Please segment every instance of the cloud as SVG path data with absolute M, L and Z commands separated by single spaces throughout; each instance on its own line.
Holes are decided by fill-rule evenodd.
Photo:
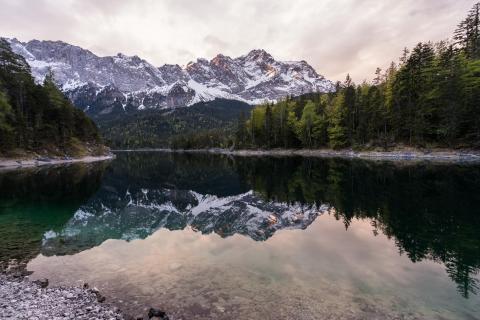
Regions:
M 154 64 L 175 63 L 182 65 L 199 57 L 210 58 L 220 53 L 234 57 L 244 54 L 254 48 L 262 48 L 270 52 L 275 58 L 287 60 L 306 60 L 320 73 L 333 80 L 342 80 L 349 72 L 357 82 L 371 78 L 376 66 L 385 67 L 393 60 L 397 60 L 404 46 L 410 47 L 421 41 L 438 41 L 450 36 L 458 23 L 473 4 L 471 0 L 321 0 L 234 0 L 230 1 L 216 0 L 101 0 L 0 0 L 0 29 L 3 36 L 16 37 L 22 40 L 38 39 L 61 40 L 84 47 L 99 55 L 111 55 L 121 52 L 142 57 Z

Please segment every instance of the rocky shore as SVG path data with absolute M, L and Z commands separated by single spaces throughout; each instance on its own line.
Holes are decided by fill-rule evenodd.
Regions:
M 238 156 L 256 157 L 263 156 L 296 156 L 311 157 L 334 158 L 352 158 L 387 161 L 420 161 L 443 162 L 480 162 L 480 151 L 472 150 L 459 150 L 437 149 L 433 150 L 413 149 L 403 149 L 388 151 L 357 151 L 350 149 L 337 150 L 327 149 L 255 149 L 235 150 L 214 148 L 212 149 L 190 149 L 186 150 L 180 149 L 147 149 L 125 150 L 115 150 L 115 152 L 131 152 L 146 151 L 188 153 L 203 153 L 224 154 Z
M 89 289 L 88 286 L 82 287 L 57 287 L 49 288 L 46 280 L 34 282 L 30 281 L 28 277 L 18 278 L 4 274 L 0 274 L 0 319 L 71 319 L 126 319 L 117 308 L 102 303 L 106 298 L 102 296 L 94 289 Z
M 161 320 L 170 320 L 165 312 L 151 307 L 145 315 L 132 316 L 124 314 L 117 308 L 107 302 L 105 297 L 95 288 L 90 288 L 86 283 L 81 287 L 49 287 L 48 278 L 34 281 L 29 280 L 29 272 L 25 270 L 26 264 L 13 261 L 0 272 L 0 319 L 13 320 L 58 320 L 62 319 L 117 320 L 142 320 L 146 319 Z
M 4 170 L 22 168 L 42 166 L 53 165 L 57 165 L 73 163 L 81 162 L 85 163 L 101 161 L 110 160 L 115 158 L 115 154 L 107 154 L 109 155 L 95 156 L 89 156 L 78 158 L 67 158 L 69 157 L 61 158 L 50 158 L 44 157 L 28 159 L 0 159 L 0 170 Z

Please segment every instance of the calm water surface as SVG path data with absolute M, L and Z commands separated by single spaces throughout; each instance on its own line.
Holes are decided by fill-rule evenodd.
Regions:
M 85 281 L 100 288 L 110 300 L 135 315 L 151 304 L 164 309 L 176 319 L 480 319 L 480 165 L 399 164 L 353 160 L 300 158 L 249 158 L 214 155 L 140 153 L 120 153 L 112 163 L 75 165 L 66 167 L 0 172 L 0 260 L 26 259 L 34 278 L 47 277 L 54 284 L 79 284 Z

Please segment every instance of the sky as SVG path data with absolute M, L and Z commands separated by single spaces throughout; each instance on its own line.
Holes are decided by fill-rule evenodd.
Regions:
M 356 82 L 372 79 L 376 67 L 386 68 L 391 61 L 397 61 L 404 47 L 410 48 L 420 41 L 436 41 L 448 39 L 476 1 L 457 0 L 124 0 L 0 0 L 0 36 L 17 38 L 24 42 L 32 39 L 47 40 L 61 40 L 88 49 L 99 56 L 114 55 L 119 52 L 129 55 L 136 55 L 159 67 L 166 63 L 184 65 L 199 57 L 210 59 L 220 53 L 233 57 L 245 54 L 254 49 L 264 49 L 278 60 L 305 60 L 315 68 L 317 72 L 334 81 L 344 79 L 348 72 Z

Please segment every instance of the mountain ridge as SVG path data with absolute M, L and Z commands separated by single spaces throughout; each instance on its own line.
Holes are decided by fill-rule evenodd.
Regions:
M 198 102 L 204 102 L 220 98 L 236 100 L 256 104 L 266 101 L 277 101 L 289 95 L 297 95 L 309 92 L 328 92 L 334 89 L 333 83 L 317 73 L 306 61 L 277 61 L 269 53 L 262 49 L 255 49 L 242 56 L 231 58 L 220 53 L 210 60 L 199 58 L 182 67 L 177 64 L 167 64 L 157 67 L 136 55 L 130 56 L 119 53 L 114 56 L 100 57 L 88 50 L 62 41 L 48 41 L 32 40 L 24 43 L 14 38 L 6 39 L 12 47 L 13 51 L 25 57 L 37 81 L 42 81 L 50 68 L 53 72 L 58 85 L 74 104 L 89 114 L 108 114 L 114 112 L 124 112 L 148 109 L 166 109 L 192 105 Z
M 50 230 L 44 233 L 42 241 L 42 255 L 71 255 L 99 245 L 109 238 L 127 240 L 144 239 L 160 229 L 181 230 L 188 228 L 203 234 L 214 233 L 224 238 L 238 234 L 248 237 L 255 241 L 265 241 L 281 230 L 306 229 L 320 216 L 329 211 L 330 207 L 326 204 L 313 204 L 305 205 L 298 202 L 289 203 L 266 200 L 252 190 L 239 194 L 222 197 L 188 190 L 168 189 L 129 188 L 122 193 L 116 188 L 100 189 L 98 195 L 79 208 L 60 231 Z

